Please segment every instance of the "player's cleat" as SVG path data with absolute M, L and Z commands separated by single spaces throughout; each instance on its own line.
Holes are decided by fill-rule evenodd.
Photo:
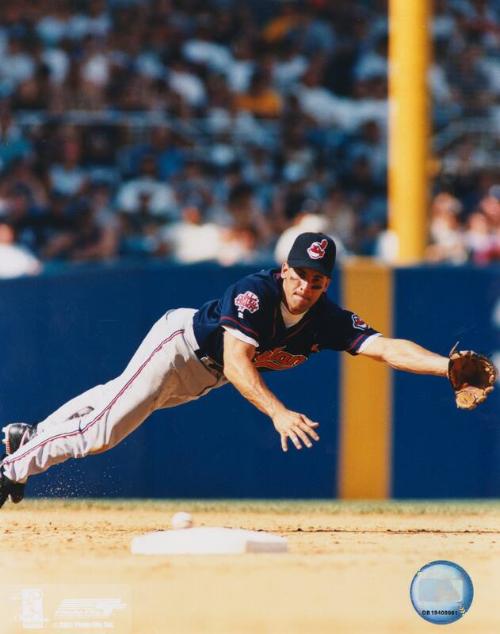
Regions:
M 9 480 L 9 489 L 10 489 L 9 493 L 11 501 L 16 504 L 20 503 L 24 499 L 25 489 L 25 483 L 14 482 Z
M 21 423 L 12 423 L 5 426 L 2 430 L 4 437 L 2 442 L 5 446 L 6 454 L 9 455 L 16 451 L 30 440 L 36 433 L 36 425 L 32 425 L 20 422 Z
M 5 426 L 2 430 L 4 437 L 2 441 L 5 446 L 6 454 L 9 455 L 15 452 L 35 436 L 37 427 L 26 423 L 12 423 Z M 25 483 L 13 482 L 3 474 L 3 470 L 0 466 L 0 508 L 4 503 L 9 495 L 12 502 L 17 504 L 23 500 L 25 491 Z M 4 489 L 8 492 L 4 496 Z
M 4 472 L 3 466 L 0 463 L 0 509 L 10 495 L 11 502 L 18 503 L 24 498 L 24 492 L 25 484 L 14 482 L 7 477 Z

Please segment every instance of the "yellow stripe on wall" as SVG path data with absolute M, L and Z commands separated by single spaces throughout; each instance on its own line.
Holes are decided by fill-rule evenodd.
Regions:
M 349 499 L 377 499 L 390 497 L 391 452 L 391 419 L 392 415 L 391 370 L 387 365 L 361 356 L 354 356 L 344 353 L 342 358 L 340 424 L 340 453 L 338 487 L 338 497 Z M 389 267 L 368 259 L 355 259 L 344 264 L 342 271 L 342 306 L 356 313 L 385 336 L 392 336 L 392 275 Z

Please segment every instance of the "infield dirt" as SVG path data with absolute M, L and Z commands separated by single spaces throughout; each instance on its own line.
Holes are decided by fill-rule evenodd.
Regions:
M 416 615 L 409 599 L 409 585 L 417 569 L 438 558 L 452 560 L 464 567 L 473 579 L 475 594 L 471 610 L 452 627 L 453 631 L 474 634 L 500 633 L 500 506 L 484 504 L 428 504 L 308 502 L 153 502 L 29 501 L 17 507 L 7 503 L 0 513 L 1 633 L 36 632 L 113 632 L 117 634 L 262 634 L 358 633 L 363 634 L 422 633 L 436 628 Z M 289 538 L 289 554 L 269 555 L 148 557 L 130 555 L 130 539 L 147 531 L 168 529 L 171 515 L 178 510 L 191 511 L 197 526 L 219 526 L 271 531 Z

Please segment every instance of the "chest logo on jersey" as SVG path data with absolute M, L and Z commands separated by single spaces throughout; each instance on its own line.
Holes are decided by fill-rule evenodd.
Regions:
M 365 330 L 369 328 L 368 324 L 357 315 L 352 313 L 352 317 L 353 327 L 360 330 Z
M 318 241 L 313 242 L 307 250 L 309 257 L 314 260 L 321 259 L 325 256 L 327 245 L 328 247 L 328 242 L 325 238 L 320 242 L 316 242 Z
M 234 303 L 238 309 L 238 317 L 243 319 L 243 314 L 246 309 L 251 313 L 255 313 L 259 308 L 259 299 L 257 295 L 250 291 L 246 291 L 245 293 L 241 293 L 235 297 Z
M 284 347 L 280 347 L 260 353 L 255 357 L 254 364 L 257 368 L 265 368 L 273 370 L 283 370 L 292 368 L 308 360 L 305 355 L 294 355 L 284 350 Z

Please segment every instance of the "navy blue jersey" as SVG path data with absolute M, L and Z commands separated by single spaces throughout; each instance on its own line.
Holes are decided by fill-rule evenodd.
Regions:
M 341 351 L 357 354 L 362 343 L 370 336 L 379 334 L 355 314 L 338 306 L 325 295 L 310 309 L 298 323 L 288 329 L 284 324 L 280 307 L 283 294 L 280 270 L 265 270 L 243 278 L 228 288 L 221 299 L 208 301 L 195 313 L 193 321 L 194 333 L 202 354 L 210 357 L 222 366 L 223 362 L 223 335 L 225 327 L 235 329 L 257 344 L 254 364 L 260 370 L 281 370 L 294 367 L 306 361 L 311 354 L 326 349 Z

